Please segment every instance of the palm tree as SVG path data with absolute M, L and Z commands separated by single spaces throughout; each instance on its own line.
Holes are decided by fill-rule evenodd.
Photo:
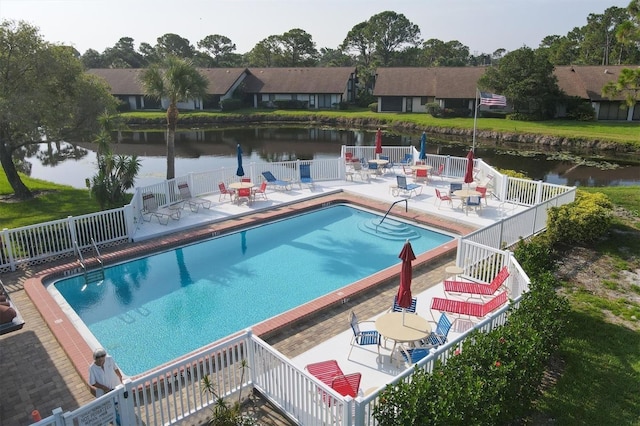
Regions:
M 168 55 L 161 64 L 152 64 L 141 76 L 141 80 L 146 95 L 159 100 L 168 99 L 169 103 L 167 110 L 167 168 L 166 179 L 173 179 L 175 175 L 175 133 L 177 125 L 179 112 L 177 106 L 178 101 L 202 98 L 206 93 L 208 82 L 195 68 L 191 61 Z

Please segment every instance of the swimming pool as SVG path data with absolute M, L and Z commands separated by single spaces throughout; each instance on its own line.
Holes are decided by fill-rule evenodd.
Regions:
M 401 262 L 398 256 L 406 238 L 410 238 L 416 255 L 451 241 L 453 236 L 388 218 L 376 233 L 375 226 L 380 217 L 364 210 L 339 205 L 310 212 L 106 268 L 104 283 L 85 285 L 82 275 L 65 279 L 48 286 L 51 292 L 60 294 L 77 317 L 74 322 L 94 345 L 97 341 L 113 355 L 124 372 L 129 375 L 136 375 L 248 327 Z

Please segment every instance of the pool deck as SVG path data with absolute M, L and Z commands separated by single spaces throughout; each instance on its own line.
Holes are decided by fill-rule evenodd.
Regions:
M 37 408 L 44 418 L 57 406 L 66 411 L 82 406 L 93 399 L 85 383 L 88 367 L 92 361 L 90 349 L 74 328 L 67 327 L 58 307 L 41 284 L 41 276 L 61 274 L 70 268 L 71 260 L 66 260 L 26 268 L 0 276 L 26 322 L 22 330 L 0 337 L 0 390 L 0 426 L 30 424 L 32 411 Z M 365 393 L 380 386 L 404 367 L 389 362 L 388 350 L 383 349 L 381 358 L 375 350 L 354 348 L 351 359 L 347 360 L 350 336 L 347 314 L 353 308 L 362 320 L 371 319 L 387 310 L 397 289 L 398 265 L 329 295 L 256 325 L 253 330 L 302 368 L 309 363 L 335 358 L 346 373 L 359 371 L 363 374 L 361 388 Z M 268 190 L 267 200 L 258 199 L 250 206 L 233 204 L 226 200 L 219 203 L 217 195 L 208 197 L 213 203 L 211 209 L 194 213 L 184 208 L 181 219 L 162 226 L 156 221 L 139 223 L 134 243 L 114 247 L 102 253 L 107 262 L 133 257 L 211 236 L 326 203 L 347 200 L 380 211 L 386 211 L 392 203 L 404 197 L 393 197 L 390 188 L 396 179 L 390 174 L 367 182 L 349 181 L 317 182 L 313 188 L 299 188 L 296 184 L 291 191 Z M 488 199 L 488 205 L 477 213 L 472 211 L 467 214 L 458 208 L 451 208 L 444 202 L 439 210 L 435 204 L 435 188 L 448 192 L 449 181 L 436 178 L 423 188 L 423 194 L 408 199 L 406 213 L 402 202 L 392 208 L 392 214 L 429 224 L 434 227 L 462 235 L 493 223 L 523 209 Z M 418 298 L 418 313 L 430 319 L 429 300 L 435 293 L 442 293 L 441 285 L 445 267 L 452 264 L 455 258 L 455 248 L 450 245 L 427 252 L 414 262 L 413 292 Z M 280 419 L 267 413 L 263 424 L 287 424 Z

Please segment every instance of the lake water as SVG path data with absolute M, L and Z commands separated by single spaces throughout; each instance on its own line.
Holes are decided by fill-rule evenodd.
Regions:
M 242 146 L 244 163 L 331 158 L 339 157 L 341 145 L 375 146 L 375 131 L 310 127 L 275 127 L 247 126 L 239 128 L 222 128 L 179 132 L 176 136 L 176 176 L 226 167 L 236 168 L 236 147 L 239 142 Z M 538 151 L 525 151 L 516 144 L 505 144 L 479 140 L 476 146 L 476 156 L 497 168 L 519 171 L 536 180 L 572 186 L 603 186 L 640 185 L 640 155 L 627 155 L 618 153 L 562 151 L 557 148 L 532 148 Z M 39 152 L 26 158 L 31 167 L 32 177 L 80 188 L 85 188 L 85 180 L 96 174 L 95 144 L 87 143 L 76 144 L 42 145 Z M 116 154 L 136 154 L 141 158 L 142 168 L 135 186 L 144 186 L 162 181 L 166 175 L 165 138 L 163 131 L 151 132 L 124 132 L 119 135 L 119 142 L 112 147 Z M 428 137 L 427 153 L 465 157 L 471 145 L 470 138 L 447 138 L 441 135 L 432 135 Z M 383 132 L 383 146 L 412 146 L 419 148 L 420 135 Z

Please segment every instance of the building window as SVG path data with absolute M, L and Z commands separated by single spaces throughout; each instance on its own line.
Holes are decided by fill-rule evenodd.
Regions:
M 428 102 L 428 97 L 421 97 L 420 100 L 420 105 L 423 106 Z

